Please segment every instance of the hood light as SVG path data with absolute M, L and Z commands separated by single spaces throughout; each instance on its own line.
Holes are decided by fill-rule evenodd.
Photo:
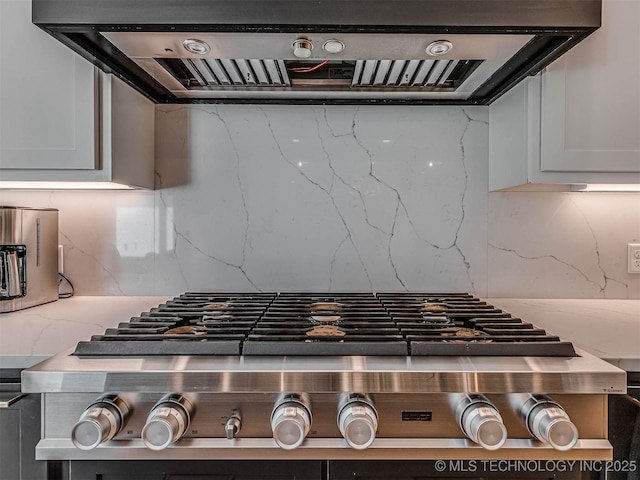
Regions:
M 210 52 L 211 48 L 206 42 L 196 39 L 188 39 L 183 41 L 183 47 L 191 53 L 200 55 L 204 55 Z
M 340 41 L 336 39 L 331 39 L 326 41 L 323 45 L 323 49 L 328 53 L 332 54 L 336 54 L 341 53 L 345 48 L 345 44 Z
M 293 50 L 293 54 L 298 58 L 305 59 L 310 57 L 313 49 L 313 45 L 311 41 L 303 38 L 299 38 L 294 41 L 292 45 Z
M 426 48 L 426 53 L 431 56 L 440 56 L 445 54 L 452 50 L 453 44 L 446 40 L 438 40 L 440 41 L 435 41 L 429 44 Z

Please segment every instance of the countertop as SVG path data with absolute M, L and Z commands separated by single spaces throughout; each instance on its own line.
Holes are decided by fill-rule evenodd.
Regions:
M 488 302 L 520 318 L 564 339 L 571 341 L 574 345 L 627 371 L 640 372 L 640 300 L 590 299 L 537 299 L 489 298 Z
M 63 350 L 73 347 L 81 340 L 88 340 L 92 335 L 104 333 L 105 329 L 115 327 L 119 323 L 150 309 L 171 297 L 152 296 L 144 297 L 132 296 L 77 296 L 14 312 L 0 314 L 0 368 L 26 368 Z
M 0 314 L 0 368 L 26 368 L 58 352 L 74 346 L 78 341 L 89 339 L 91 335 L 102 333 L 108 328 L 150 309 L 171 297 L 164 296 L 78 296 L 15 312 Z M 573 343 L 577 346 L 627 371 L 640 371 L 640 300 L 560 299 L 536 299 L 490 298 L 488 302 L 506 311 Z

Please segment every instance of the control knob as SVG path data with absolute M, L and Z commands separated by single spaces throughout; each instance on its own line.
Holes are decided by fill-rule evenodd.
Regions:
M 164 449 L 178 440 L 183 436 L 189 426 L 194 409 L 190 401 L 180 394 L 172 393 L 165 396 L 158 401 L 152 409 L 142 430 L 142 440 L 149 449 L 154 450 L 160 450 Z
M 310 429 L 312 419 L 310 402 L 307 394 L 298 394 L 286 393 L 279 396 L 274 405 L 271 417 L 271 426 L 275 442 L 282 448 L 286 450 L 292 450 L 301 445 Z
M 225 424 L 226 439 L 232 440 L 235 439 L 241 428 L 241 417 L 239 411 L 233 410 L 231 414 L 228 418 Z
M 507 432 L 501 416 L 495 407 L 484 395 L 478 394 L 462 394 L 453 396 L 456 418 L 461 429 L 468 438 L 479 445 L 488 450 L 496 450 L 503 446 L 507 438 Z
M 512 395 L 512 401 L 518 411 L 520 418 L 531 434 L 539 440 L 550 445 L 555 449 L 561 451 L 569 451 L 578 441 L 578 430 L 562 407 L 546 395 L 523 394 L 525 395 Z
M 116 395 L 110 394 L 105 394 L 94 401 L 83 413 L 76 424 L 72 427 L 71 437 L 73 444 L 78 448 L 84 450 L 90 450 L 111 439 L 119 432 L 124 424 L 129 413 L 129 408 L 125 401 Z
M 312 53 L 313 45 L 311 41 L 307 39 L 303 38 L 298 38 L 293 42 L 292 47 L 294 56 L 301 59 L 305 59 L 310 57 Z
M 363 450 L 369 447 L 374 441 L 378 425 L 378 415 L 373 402 L 369 396 L 365 394 L 348 393 L 340 396 L 337 421 L 339 430 L 346 441 L 353 449 Z

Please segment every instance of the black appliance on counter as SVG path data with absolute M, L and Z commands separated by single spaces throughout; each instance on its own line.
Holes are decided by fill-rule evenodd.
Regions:
M 23 372 L 23 391 L 43 394 L 43 436 L 36 449 L 36 458 L 50 463 L 71 479 L 136 480 L 219 479 L 418 479 L 440 474 L 447 478 L 584 478 L 581 462 L 611 460 L 613 453 L 607 435 L 607 396 L 626 391 L 626 373 L 566 342 L 467 293 L 250 293 L 196 292 L 183 294 Z M 492 470 L 492 461 L 510 461 L 518 470 Z M 552 464 L 526 463 L 544 460 Z

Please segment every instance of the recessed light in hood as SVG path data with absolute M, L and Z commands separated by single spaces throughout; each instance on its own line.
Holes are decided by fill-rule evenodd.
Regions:
M 33 0 L 33 22 L 107 72 L 114 73 L 158 103 L 224 103 L 389 104 L 489 104 L 522 79 L 536 73 L 600 26 L 601 0 L 375 0 L 364 5 L 359 0 L 261 0 L 189 0 L 189 8 L 172 0 L 103 0 L 97 9 L 96 0 Z
M 183 47 L 190 53 L 200 55 L 205 55 L 210 52 L 211 48 L 207 43 L 200 40 L 194 39 L 187 39 L 183 41 Z
M 431 56 L 440 56 L 445 54 L 449 52 L 453 48 L 453 44 L 446 40 L 439 40 L 429 44 L 426 49 L 426 53 Z

